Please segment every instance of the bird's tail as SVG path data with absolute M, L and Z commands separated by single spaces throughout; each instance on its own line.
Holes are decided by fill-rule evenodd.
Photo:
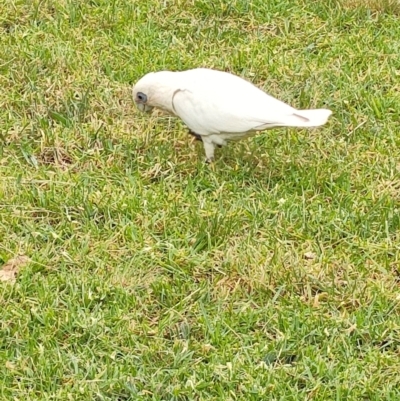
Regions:
M 287 120 L 285 117 L 285 122 L 287 126 L 302 127 L 317 127 L 325 124 L 332 113 L 332 111 L 327 109 L 311 109 L 307 110 L 297 110 L 291 115 L 287 116 Z

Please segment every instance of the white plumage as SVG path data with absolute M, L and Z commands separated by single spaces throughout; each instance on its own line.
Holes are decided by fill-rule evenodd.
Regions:
M 213 160 L 215 146 L 225 145 L 227 141 L 241 139 L 261 131 L 275 127 L 316 127 L 325 124 L 332 113 L 329 109 L 298 110 L 269 95 L 249 82 L 237 76 L 224 72 L 208 69 L 201 68 L 178 72 L 164 71 L 148 73 L 138 81 L 133 89 L 133 97 L 140 111 L 150 111 L 154 107 L 162 109 L 181 118 L 189 128 L 192 134 L 203 142 L 207 161 Z

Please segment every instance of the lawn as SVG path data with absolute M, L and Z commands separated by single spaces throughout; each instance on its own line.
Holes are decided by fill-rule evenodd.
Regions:
M 0 399 L 20 401 L 46 400 L 113 401 L 253 401 L 264 400 L 367 401 L 400 400 L 400 22 L 400 8 L 393 2 L 342 0 L 243 0 L 219 1 L 93 0 L 89 1 L 5 0 L 0 5 L 0 266 L 20 255 L 31 259 L 21 267 L 16 282 L 0 282 Z M 179 70 L 201 66 L 234 72 L 297 108 L 330 108 L 334 113 L 327 126 L 314 130 L 277 129 L 217 150 L 215 164 L 205 165 L 202 145 L 193 141 L 182 121 L 159 114 L 139 114 L 131 98 L 131 85 L 147 72 L 164 69 Z

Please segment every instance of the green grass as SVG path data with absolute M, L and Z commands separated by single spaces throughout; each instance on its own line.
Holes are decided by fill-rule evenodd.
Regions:
M 7 0 L 0 5 L 0 240 L 0 264 L 21 253 L 33 261 L 21 271 L 15 286 L 0 282 L 0 400 L 155 400 L 233 400 L 335 400 L 364 401 L 400 400 L 400 310 L 399 306 L 400 190 L 399 137 L 400 101 L 400 24 L 393 5 L 376 12 L 346 0 L 163 1 L 94 0 L 81 2 Z M 222 69 L 243 76 L 296 108 L 330 107 L 335 113 L 327 126 L 314 131 L 276 129 L 217 151 L 215 165 L 205 166 L 202 145 L 191 141 L 181 121 L 163 116 L 141 115 L 130 98 L 130 86 L 149 70 L 184 69 L 200 66 Z

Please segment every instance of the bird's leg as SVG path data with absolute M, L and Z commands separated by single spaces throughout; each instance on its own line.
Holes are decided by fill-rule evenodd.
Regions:
M 206 137 L 202 137 L 204 149 L 205 149 L 206 158 L 206 162 L 209 163 L 210 163 L 213 161 L 214 157 L 214 152 L 215 148 L 214 144 L 210 139 Z
M 206 161 L 207 163 L 211 163 L 214 159 L 214 155 L 215 145 L 211 139 L 202 137 L 201 135 L 196 133 L 190 129 L 189 130 L 189 134 L 193 136 L 195 140 L 203 142 L 204 150 L 205 148 L 206 157 Z M 217 145 L 220 149 L 221 145 L 218 144 Z

